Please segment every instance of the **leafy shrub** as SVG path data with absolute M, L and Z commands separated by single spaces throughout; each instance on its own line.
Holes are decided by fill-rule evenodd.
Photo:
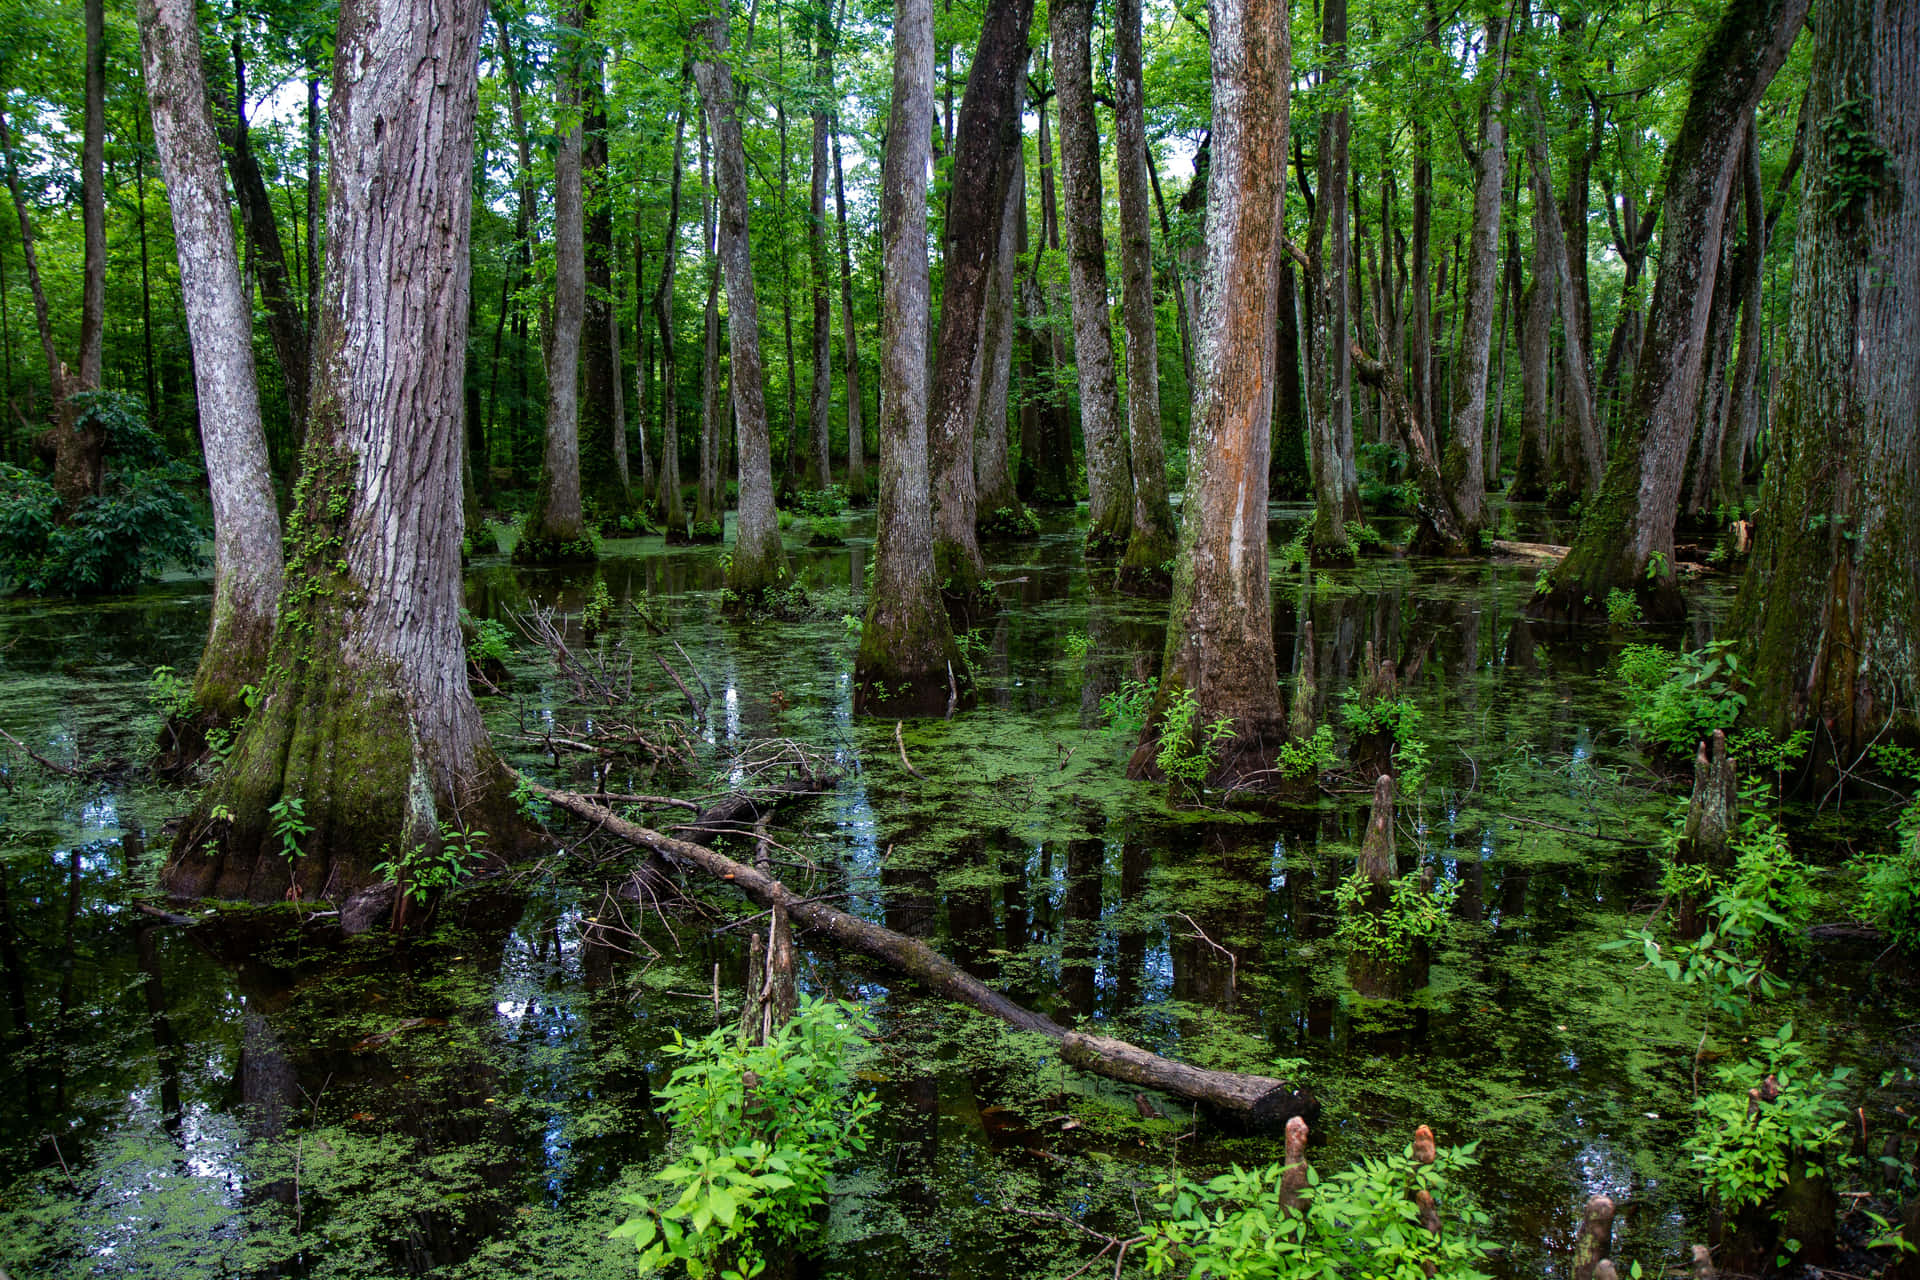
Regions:
M 148 696 L 153 707 L 164 718 L 170 720 L 184 719 L 192 714 L 195 706 L 191 680 L 180 676 L 172 666 L 161 666 L 154 669 L 148 680 Z
M 1158 677 L 1151 677 L 1144 681 L 1130 679 L 1123 682 L 1117 691 L 1103 695 L 1100 700 L 1100 711 L 1103 719 L 1111 729 L 1125 736 L 1134 736 L 1143 728 L 1157 692 Z
M 1317 727 L 1311 738 L 1290 740 L 1282 744 L 1275 757 L 1275 766 L 1284 778 L 1295 779 L 1317 775 L 1339 767 L 1341 759 L 1331 727 L 1323 724 Z
M 1461 888 L 1457 881 L 1439 880 L 1428 889 L 1418 869 L 1393 881 L 1387 910 L 1376 914 L 1364 908 L 1373 886 L 1364 873 L 1356 868 L 1335 890 L 1342 917 L 1336 935 L 1345 946 L 1379 960 L 1400 963 L 1410 958 L 1414 944 L 1436 942 L 1446 931 L 1452 906 Z
M 844 546 L 845 540 L 835 519 L 828 517 L 813 517 L 808 521 L 809 533 L 809 546 Z
M 611 619 L 614 611 L 614 602 L 605 579 L 597 579 L 584 605 L 582 618 L 583 628 L 588 631 L 597 631 L 605 627 Z
M 1730 729 L 1747 703 L 1741 689 L 1745 685 L 1731 641 L 1715 641 L 1703 649 L 1675 654 L 1655 646 L 1629 645 L 1615 658 L 1614 669 L 1629 702 L 1628 726 L 1643 739 L 1676 755 L 1691 756 L 1697 744 L 1718 729 Z
M 828 518 L 840 515 L 848 507 L 848 497 L 843 487 L 835 483 L 820 489 L 800 493 L 795 501 L 799 513 L 818 518 Z
M 833 1165 L 867 1146 L 867 1119 L 875 1107 L 874 1094 L 852 1089 L 851 1059 L 872 1028 L 855 1006 L 801 996 L 796 1016 L 762 1045 L 745 1043 L 736 1028 L 723 1028 L 689 1044 L 676 1035 L 662 1051 L 683 1061 L 656 1095 L 672 1120 L 675 1160 L 652 1178 L 666 1187 L 660 1194 L 621 1197 L 634 1211 L 612 1234 L 634 1241 L 642 1275 L 679 1261 L 691 1276 L 755 1276 L 764 1266 L 768 1252 L 796 1245 L 826 1199 Z
M 1233 720 L 1223 716 L 1209 723 L 1200 723 L 1197 696 L 1191 687 L 1180 687 L 1168 697 L 1162 721 L 1156 764 L 1172 785 L 1190 793 L 1198 791 L 1217 763 L 1220 744 L 1233 735 Z
M 1350 543 L 1357 549 L 1371 551 L 1382 549 L 1387 545 L 1385 538 L 1375 527 L 1363 521 L 1346 521 L 1343 527 Z
M 1310 556 L 1309 543 L 1311 532 L 1311 523 L 1303 520 L 1292 538 L 1277 551 L 1275 558 L 1278 564 L 1284 567 L 1297 567 L 1307 565 Z
M 434 893 L 456 886 L 485 855 L 479 846 L 487 839 L 487 832 L 478 830 L 464 831 L 444 821 L 440 826 L 440 840 L 437 848 L 424 844 L 417 844 L 397 857 L 376 865 L 374 869 L 387 883 L 397 885 L 408 899 L 416 903 L 425 903 Z
M 468 660 L 476 663 L 493 662 L 503 663 L 513 654 L 512 631 L 504 624 L 495 619 L 473 620 L 469 618 L 472 633 L 467 645 Z
M 1699 1169 L 1704 1190 L 1730 1212 L 1762 1203 L 1787 1183 L 1790 1163 L 1796 1156 L 1805 1160 L 1810 1177 L 1826 1172 L 1829 1161 L 1843 1159 L 1848 1110 L 1839 1097 L 1852 1069 L 1836 1067 L 1826 1078 L 1805 1068 L 1803 1047 L 1793 1039 L 1794 1028 L 1789 1021 L 1772 1037 L 1757 1037 L 1754 1057 L 1715 1069 L 1724 1089 L 1703 1094 L 1695 1101 L 1696 1129 L 1686 1144 L 1692 1163 Z M 1748 1093 L 1771 1074 L 1779 1091 L 1771 1102 L 1757 1101 Z
M 1367 1158 L 1323 1181 L 1310 1167 L 1302 1206 L 1289 1209 L 1282 1201 L 1283 1166 L 1232 1170 L 1200 1184 L 1181 1178 L 1159 1190 L 1170 1199 L 1154 1207 L 1155 1216 L 1144 1228 L 1147 1275 L 1175 1274 L 1221 1280 L 1334 1280 L 1339 1277 L 1378 1277 L 1382 1280 L 1483 1280 L 1488 1249 L 1474 1233 L 1490 1221 L 1485 1214 L 1467 1207 L 1456 1215 L 1464 1229 L 1432 1234 L 1422 1226 L 1413 1193 L 1423 1190 L 1442 1202 L 1452 1176 L 1474 1164 L 1471 1146 L 1439 1150 L 1432 1164 L 1416 1162 L 1410 1150 L 1386 1159 Z
M 1910 953 L 1920 953 L 1920 794 L 1916 794 L 1896 823 L 1896 842 L 1893 849 L 1863 858 L 1863 906 L 1866 916 L 1880 926 L 1894 942 Z M 1876 761 L 1890 773 L 1902 774 L 1912 781 L 1920 781 L 1920 760 L 1911 749 L 1881 745 L 1875 749 Z
M 1642 610 L 1637 597 L 1630 591 L 1620 588 L 1614 588 L 1608 592 L 1605 606 L 1610 626 L 1626 630 L 1637 626 L 1642 622 Z
M 1398 740 L 1413 737 L 1421 723 L 1421 713 L 1409 698 L 1376 698 L 1363 701 L 1358 690 L 1349 688 L 1344 696 L 1341 714 L 1343 721 L 1351 732 L 1357 735 L 1386 733 Z

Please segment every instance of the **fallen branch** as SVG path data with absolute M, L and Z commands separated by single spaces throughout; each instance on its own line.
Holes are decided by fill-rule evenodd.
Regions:
M 0 735 L 22 752 L 30 759 L 44 768 L 64 776 L 73 777 L 86 777 L 85 773 L 80 769 L 59 764 L 39 754 L 11 734 L 0 729 Z
M 662 656 L 656 653 L 656 660 L 662 669 L 679 689 L 696 719 L 704 719 L 704 709 L 692 696 L 687 687 L 675 671 L 666 662 Z
M 923 782 L 927 780 L 925 776 L 912 766 L 907 756 L 904 744 L 903 729 L 903 721 L 896 720 L 896 743 L 903 768 L 913 777 Z
M 779 905 L 798 925 L 826 935 L 843 946 L 890 965 L 942 995 L 997 1018 L 1011 1026 L 1057 1040 L 1064 1061 L 1105 1077 L 1202 1103 L 1217 1115 L 1246 1124 L 1281 1126 L 1293 1115 L 1318 1113 L 1318 1104 L 1309 1091 L 1296 1091 L 1277 1078 L 1204 1069 L 1167 1059 L 1119 1040 L 1069 1030 L 1007 998 L 918 940 L 858 918 L 793 892 L 773 877 L 704 846 L 658 833 L 622 818 L 583 795 L 549 789 L 526 780 L 554 804 L 617 837 L 728 882 L 764 909 Z

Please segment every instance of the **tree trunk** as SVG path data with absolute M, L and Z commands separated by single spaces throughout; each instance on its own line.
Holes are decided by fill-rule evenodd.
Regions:
M 973 435 L 985 365 L 982 357 L 986 306 L 1019 142 L 1021 83 L 1026 64 L 1033 0 L 994 0 L 989 4 L 963 97 L 947 207 L 942 299 L 928 420 L 933 510 L 934 574 L 945 596 L 970 607 L 978 604 L 985 564 L 977 542 Z
M 686 536 L 686 515 L 682 495 L 678 417 L 678 376 L 674 316 L 674 285 L 679 254 L 678 243 L 681 197 L 683 181 L 686 113 L 685 90 L 691 62 L 684 62 L 675 121 L 675 140 L 667 226 L 664 239 L 661 275 L 651 303 L 661 352 L 660 387 L 662 435 L 656 508 L 669 540 Z
M 1431 128 L 1422 111 L 1412 112 L 1415 152 L 1412 230 L 1412 340 L 1411 369 L 1413 381 L 1412 404 L 1418 420 L 1429 433 L 1435 429 L 1432 365 L 1433 335 L 1430 254 L 1433 185 Z M 1441 49 L 1440 20 L 1436 0 L 1427 0 L 1425 38 L 1437 56 Z
M 194 707 L 209 725 L 224 725 L 246 714 L 240 690 L 261 680 L 282 585 L 281 533 L 268 464 L 253 358 L 251 309 L 242 290 L 217 139 L 207 100 L 193 0 L 143 0 L 139 12 L 147 89 L 178 254 L 183 306 L 192 345 L 196 398 L 214 518 L 214 596 L 208 637 L 194 678 Z
M 1673 527 L 1697 395 L 1726 197 L 1738 164 L 1745 119 L 1781 65 L 1807 14 L 1806 0 L 1758 0 L 1728 6 L 1695 67 L 1686 114 L 1667 157 L 1662 261 L 1633 389 L 1600 490 L 1588 505 L 1575 542 L 1553 573 L 1548 590 L 1529 604 L 1533 616 L 1603 624 L 1610 590 L 1635 591 L 1645 616 L 1656 621 L 1683 617 L 1687 606 L 1678 589 L 1673 560 Z
M 1100 153 L 1092 85 L 1090 39 L 1092 0 L 1057 0 L 1048 9 L 1059 107 L 1070 294 L 1090 511 L 1087 552 L 1099 557 L 1121 552 L 1129 540 L 1133 501 L 1128 439 L 1120 421 L 1110 330 Z
M 540 564 L 594 559 L 595 551 L 585 526 L 581 486 L 579 383 L 586 289 L 583 192 L 583 125 L 579 114 L 586 94 L 581 67 L 565 68 L 582 54 L 574 37 L 561 57 L 560 134 L 554 162 L 554 290 L 550 327 L 546 344 L 547 399 L 544 455 L 537 494 L 512 557 L 518 562 Z M 580 22 L 577 10 L 570 20 L 576 31 Z
M 1836 0 L 1816 13 L 1805 184 L 1809 198 L 1800 215 L 1784 366 L 1756 547 L 1736 610 L 1733 634 L 1746 636 L 1754 691 L 1748 706 L 1758 723 L 1779 735 L 1810 726 L 1821 751 L 1845 764 L 1883 734 L 1912 737 L 1920 722 L 1920 521 L 1920 329 L 1915 322 L 1920 284 L 1920 25 L 1910 7 L 1884 0 Z
M 812 380 L 809 404 L 810 451 L 809 472 L 817 489 L 832 485 L 831 445 L 832 338 L 831 273 L 826 234 L 826 198 L 829 158 L 829 113 L 826 105 L 831 99 L 832 70 L 831 53 L 833 35 L 829 13 L 823 4 L 817 18 L 816 35 L 815 90 L 818 95 L 811 117 L 812 135 L 810 170 L 808 241 L 812 293 L 811 368 Z
M 1599 431 L 1589 377 L 1589 350 L 1582 336 L 1587 325 L 1582 309 L 1581 276 L 1571 269 L 1572 252 L 1563 234 L 1563 223 L 1552 200 L 1551 161 L 1546 142 L 1544 117 L 1536 90 L 1528 95 L 1527 107 L 1531 125 L 1528 147 L 1529 170 L 1536 204 L 1543 215 L 1536 220 L 1536 233 L 1544 236 L 1546 262 L 1554 277 L 1553 298 L 1557 301 L 1563 329 L 1564 400 L 1572 415 L 1574 431 L 1586 469 L 1587 493 L 1599 489 L 1604 446 Z
M 1318 201 L 1313 210 L 1309 234 L 1311 314 L 1309 402 L 1316 509 L 1309 541 L 1316 564 L 1350 563 L 1354 555 L 1345 525 L 1363 519 L 1354 473 L 1351 409 L 1350 316 L 1348 213 L 1345 193 L 1348 179 L 1350 110 L 1344 88 L 1337 91 L 1338 108 L 1323 113 L 1316 149 Z M 1327 0 L 1322 9 L 1322 42 L 1328 61 L 1325 79 L 1337 84 L 1346 73 L 1347 0 Z M 1330 234 L 1331 244 L 1321 251 Z
M 1761 203 L 1761 180 L 1759 150 L 1750 132 L 1743 172 L 1746 241 L 1742 264 L 1742 320 L 1720 474 L 1720 487 L 1715 500 L 1732 503 L 1739 494 L 1750 449 L 1758 432 L 1762 410 L 1757 390 L 1763 326 L 1765 253 L 1772 234 Z
M 1017 278 L 1020 234 L 1025 216 L 1024 151 L 1017 128 L 1010 140 L 1013 170 L 1004 201 L 986 305 L 986 332 L 982 342 L 982 369 L 979 404 L 976 413 L 976 532 L 983 537 L 1016 537 L 1028 535 L 1034 526 L 1018 494 L 1009 463 L 1010 434 L 1008 412 L 1019 286 Z
M 1213 780 L 1242 778 L 1269 766 L 1287 731 L 1278 688 L 1267 552 L 1266 489 L 1270 435 L 1269 417 L 1288 127 L 1289 44 L 1286 0 L 1218 0 L 1211 6 L 1214 110 L 1197 354 L 1197 389 L 1187 491 L 1160 684 L 1152 720 L 1129 767 L 1136 777 L 1151 771 L 1168 703 L 1177 690 L 1192 690 L 1197 710 L 1190 721 L 1194 731 L 1225 717 L 1233 729 L 1212 769 Z
M 467 333 L 477 51 L 482 9 L 477 0 L 345 0 L 341 7 L 333 84 L 326 273 L 319 323 L 319 393 L 303 452 L 302 480 L 290 522 L 288 580 L 299 585 L 283 603 L 258 701 L 221 774 L 183 828 L 161 882 L 181 894 L 343 900 L 380 881 L 375 862 L 443 844 L 443 824 L 490 832 L 496 850 L 519 830 L 501 769 L 468 689 L 459 623 L 461 388 Z M 299 801 L 308 825 L 292 864 L 282 854 L 285 802 Z
M 704 41 L 697 32 L 695 73 L 712 127 L 719 203 L 718 248 L 726 279 L 732 399 L 739 421 L 739 491 L 736 541 L 727 585 L 743 601 L 760 597 L 769 589 L 785 586 L 788 570 L 774 505 L 770 433 L 765 407 L 756 295 L 749 240 L 746 164 L 731 67 L 724 57 L 729 43 L 724 12 L 703 21 Z
M 1133 486 L 1131 530 L 1118 577 L 1124 590 L 1156 595 L 1171 584 L 1165 565 L 1172 560 L 1176 534 L 1168 498 L 1162 433 L 1155 310 L 1142 67 L 1141 0 L 1120 0 L 1115 10 L 1116 152 L 1126 353 L 1128 437 Z
M 884 282 L 881 321 L 880 485 L 874 556 L 875 570 L 855 665 L 854 709 L 858 714 L 930 714 L 951 706 L 967 673 L 935 580 L 928 452 L 928 363 L 926 359 L 930 285 L 926 245 L 926 204 L 933 108 L 933 21 L 931 0 L 898 0 L 895 7 L 892 103 L 883 162 L 882 217 Z
M 1312 470 L 1308 460 L 1307 434 L 1310 428 L 1306 399 L 1306 386 L 1302 355 L 1302 335 L 1299 273 L 1291 259 L 1282 257 L 1277 312 L 1272 440 L 1269 473 L 1269 498 L 1296 502 L 1313 494 Z
M 721 442 L 731 405 L 723 402 L 720 379 L 720 325 L 718 305 L 721 269 L 715 238 L 715 197 L 710 171 L 710 138 L 705 109 L 700 114 L 700 161 L 703 202 L 702 230 L 707 272 L 706 299 L 703 314 L 703 336 L 701 426 L 694 526 L 695 538 L 720 541 L 724 530 L 724 486 L 720 474 L 724 449 Z
M 1482 106 L 1477 153 L 1472 158 L 1475 181 L 1474 206 L 1465 267 L 1467 278 L 1465 308 L 1462 318 L 1458 381 L 1443 469 L 1464 531 L 1469 540 L 1482 536 L 1489 524 L 1484 477 L 1487 385 L 1496 291 L 1500 280 L 1498 251 L 1502 201 L 1506 177 L 1506 130 L 1504 111 L 1507 46 L 1504 16 L 1496 14 L 1487 20 L 1480 66 L 1487 85 Z
M 578 423 L 583 482 L 598 502 L 603 516 L 627 510 L 632 504 L 632 485 L 626 443 L 621 383 L 623 363 L 614 274 L 615 253 L 608 168 L 609 158 L 608 119 L 598 45 L 590 39 L 581 53 L 582 151 L 583 221 L 585 281 L 581 362 L 582 370 Z M 593 5 L 582 0 L 580 20 L 583 28 L 594 21 Z
M 839 236 L 843 345 L 843 356 L 846 378 L 845 409 L 848 453 L 847 488 L 850 501 L 863 506 L 869 499 L 866 463 L 858 343 L 855 325 L 851 263 L 851 245 L 847 222 L 843 166 L 837 121 L 832 140 L 836 214 Z

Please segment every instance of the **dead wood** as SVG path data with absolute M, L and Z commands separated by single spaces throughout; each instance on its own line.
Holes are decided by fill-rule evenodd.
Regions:
M 795 924 L 896 969 L 935 992 L 997 1018 L 1015 1028 L 1059 1041 L 1061 1056 L 1068 1063 L 1122 1083 L 1157 1090 L 1203 1104 L 1218 1117 L 1244 1124 L 1279 1127 L 1294 1115 L 1318 1115 L 1318 1103 L 1309 1090 L 1295 1091 L 1283 1080 L 1263 1076 L 1208 1070 L 1164 1058 L 1125 1042 L 1069 1030 L 1005 997 L 920 941 L 856 917 L 792 891 L 773 876 L 700 845 L 633 824 L 583 795 L 548 789 L 527 781 L 557 806 L 638 847 L 661 854 L 678 865 L 695 868 L 732 885 L 762 907 L 780 907 Z

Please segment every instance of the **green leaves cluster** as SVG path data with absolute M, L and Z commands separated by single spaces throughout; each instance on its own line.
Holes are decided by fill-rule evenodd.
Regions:
M 1696 1129 L 1687 1144 L 1690 1160 L 1700 1173 L 1704 1190 L 1730 1212 L 1762 1203 L 1787 1183 L 1791 1161 L 1801 1159 L 1807 1176 L 1818 1176 L 1843 1155 L 1848 1112 L 1840 1097 L 1852 1070 L 1841 1066 L 1824 1077 L 1806 1068 L 1804 1047 L 1794 1040 L 1794 1028 L 1789 1021 L 1774 1035 L 1758 1038 L 1752 1058 L 1716 1070 L 1724 1089 L 1704 1094 L 1695 1101 Z M 1770 1075 L 1779 1093 L 1770 1102 L 1749 1093 Z
M 1676 654 L 1652 645 L 1629 645 L 1622 649 L 1613 666 L 1630 706 L 1628 725 L 1642 739 L 1684 757 L 1715 730 L 1731 729 L 1747 703 L 1733 641 L 1714 641 L 1703 649 Z
M 1428 887 L 1420 870 L 1393 880 L 1386 910 L 1376 913 L 1366 909 L 1373 883 L 1357 867 L 1335 890 L 1341 916 L 1336 937 L 1350 949 L 1383 961 L 1401 963 L 1410 958 L 1414 944 L 1435 942 L 1445 933 L 1460 886 L 1458 881 L 1440 880 Z
M 634 1212 L 612 1234 L 634 1242 L 642 1275 L 680 1262 L 695 1279 L 718 1276 L 741 1280 L 763 1271 L 769 1247 L 797 1244 L 826 1200 L 833 1165 L 867 1146 L 867 1119 L 875 1108 L 874 1094 L 853 1090 L 850 1060 L 873 1029 L 856 1006 L 802 996 L 795 1017 L 763 1044 L 748 1043 L 731 1027 L 689 1043 L 679 1037 L 662 1051 L 683 1061 L 657 1096 L 672 1121 L 677 1158 L 652 1178 L 666 1187 L 660 1194 L 623 1196 Z
M 1180 687 L 1168 697 L 1161 726 L 1156 764 L 1172 785 L 1190 793 L 1200 790 L 1218 761 L 1220 744 L 1233 736 L 1233 720 L 1228 716 L 1204 723 L 1200 722 L 1197 695 L 1191 687 Z
M 1180 1178 L 1159 1190 L 1169 1199 L 1155 1206 L 1157 1217 L 1146 1225 L 1144 1248 L 1149 1276 L 1174 1274 L 1218 1280 L 1295 1280 L 1366 1277 L 1370 1280 L 1480 1280 L 1488 1249 L 1474 1233 L 1488 1222 L 1488 1216 L 1467 1206 L 1456 1213 L 1462 1230 L 1434 1234 L 1423 1228 L 1413 1193 L 1424 1190 L 1442 1203 L 1451 1177 L 1474 1164 L 1472 1145 L 1438 1151 L 1432 1164 L 1416 1162 L 1410 1149 L 1387 1159 L 1367 1158 L 1323 1181 L 1310 1167 L 1299 1207 L 1287 1207 L 1282 1198 L 1283 1165 L 1232 1170 L 1199 1184 Z
M 1295 779 L 1313 776 L 1338 768 L 1342 761 L 1331 726 L 1323 724 L 1316 728 L 1312 736 L 1305 739 L 1292 739 L 1282 744 L 1275 756 L 1275 767 L 1284 778 Z
M 442 821 L 437 845 L 427 843 L 417 844 L 397 857 L 376 865 L 374 871 L 388 883 L 397 885 L 409 900 L 423 904 L 436 893 L 456 886 L 485 855 L 481 847 L 488 835 L 482 830 L 463 830 Z

